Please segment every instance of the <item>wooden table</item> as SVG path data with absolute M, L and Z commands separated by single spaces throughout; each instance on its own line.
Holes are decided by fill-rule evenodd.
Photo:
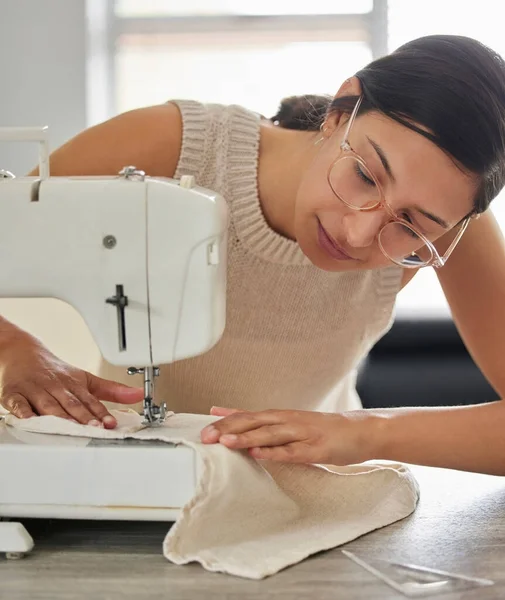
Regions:
M 179 567 L 166 562 L 161 553 L 161 544 L 166 532 L 166 523 L 140 523 L 48 521 L 28 521 L 28 528 L 37 543 L 32 554 L 20 561 L 10 561 L 0 557 L 0 600 L 136 600 L 165 598 L 172 600 L 268 600 L 274 597 L 278 600 L 353 600 L 357 599 L 378 600 L 403 597 L 344 556 L 338 549 L 322 553 L 263 581 L 253 581 L 207 572 L 197 564 Z M 505 598 L 505 479 L 496 477 L 425 468 L 413 467 L 421 487 L 421 500 L 417 511 L 409 518 L 347 544 L 346 548 L 356 553 L 369 552 L 395 559 L 494 580 L 494 586 L 436 596 L 448 600 L 475 598 L 480 600 Z

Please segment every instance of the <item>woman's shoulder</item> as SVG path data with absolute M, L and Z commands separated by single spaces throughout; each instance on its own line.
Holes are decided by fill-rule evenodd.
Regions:
M 257 112 L 248 107 L 234 103 L 222 103 L 211 101 L 206 101 L 193 98 L 172 98 L 167 100 L 167 104 L 174 104 L 182 111 L 202 112 L 208 114 L 214 114 L 236 112 L 245 112 L 256 116 L 262 118 Z
M 222 104 L 214 102 L 203 102 L 191 99 L 175 99 L 168 101 L 179 109 L 183 128 L 190 132 L 203 131 L 210 135 L 227 135 L 240 133 L 253 135 L 257 133 L 262 117 L 256 112 L 244 106 L 237 104 Z
M 218 187 L 221 181 L 225 182 L 233 169 L 231 164 L 240 159 L 240 166 L 245 168 L 248 172 L 254 172 L 259 144 L 261 115 L 247 108 L 236 104 L 223 104 L 186 99 L 174 99 L 169 102 L 178 109 L 180 114 L 182 135 L 180 156 L 175 175 L 176 179 L 183 174 L 192 174 L 203 185 Z

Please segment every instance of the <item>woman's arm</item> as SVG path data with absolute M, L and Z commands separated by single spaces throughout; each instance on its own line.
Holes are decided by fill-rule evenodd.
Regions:
M 445 266 L 436 272 L 449 304 L 454 319 L 463 340 L 474 360 L 501 398 L 505 397 L 505 246 L 499 226 L 491 212 L 487 212 L 480 219 L 472 221 L 460 242 Z
M 499 401 L 472 406 L 430 408 L 386 409 L 371 411 L 369 424 L 372 441 L 371 453 L 373 458 L 384 459 L 436 467 L 440 467 L 498 475 L 505 475 L 505 402 Z
M 182 134 L 182 123 L 179 111 L 175 104 L 169 103 L 135 110 L 121 114 L 105 122 L 85 130 L 54 151 L 50 157 L 50 173 L 54 176 L 116 175 L 125 166 L 132 165 L 144 171 L 150 176 L 159 176 L 172 177 L 175 172 L 180 153 Z M 36 169 L 30 174 L 37 174 Z
M 487 404 L 446 408 L 413 408 L 362 410 L 336 414 L 286 410 L 282 411 L 271 410 L 253 413 L 220 408 L 212 409 L 212 415 L 226 417 L 203 429 L 201 436 L 203 443 L 220 443 L 232 449 L 247 448 L 254 458 L 286 462 L 335 464 L 340 465 L 359 463 L 368 460 L 387 460 L 505 476 L 505 402 L 498 401 Z

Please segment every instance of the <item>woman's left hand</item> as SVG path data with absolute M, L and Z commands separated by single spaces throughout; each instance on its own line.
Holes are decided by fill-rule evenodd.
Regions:
M 336 414 L 288 410 L 268 410 L 257 412 L 242 411 L 217 407 L 213 407 L 210 414 L 225 417 L 202 429 L 201 439 L 204 444 L 220 443 L 231 449 L 246 449 L 253 458 L 285 462 L 319 464 L 334 464 L 338 465 L 355 464 L 372 458 L 366 425 L 367 419 L 365 411 L 358 411 Z

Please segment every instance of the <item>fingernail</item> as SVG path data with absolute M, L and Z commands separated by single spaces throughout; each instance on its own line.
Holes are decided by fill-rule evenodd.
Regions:
M 202 430 L 202 437 L 209 441 L 213 440 L 216 441 L 219 439 L 219 432 L 216 428 L 211 425 L 209 425 Z
M 105 416 L 103 419 L 103 421 L 104 425 L 110 428 L 114 428 L 116 425 L 116 421 L 114 417 L 110 416 Z
M 237 441 L 238 437 L 237 435 L 233 434 L 226 434 L 220 437 L 220 442 L 228 443 L 232 443 Z
M 94 419 L 92 420 L 91 420 L 87 423 L 89 426 L 96 427 L 100 427 L 101 425 L 101 424 L 98 420 Z

